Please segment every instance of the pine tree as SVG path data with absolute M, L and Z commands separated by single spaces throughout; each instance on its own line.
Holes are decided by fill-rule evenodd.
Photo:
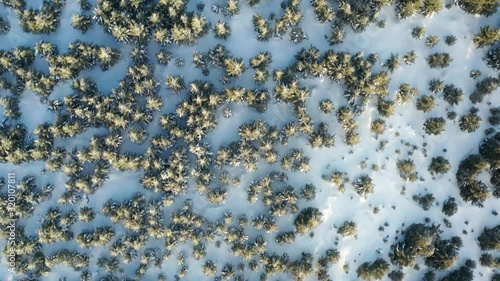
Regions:
M 92 20 L 91 16 L 87 16 L 82 14 L 74 14 L 72 17 L 72 24 L 71 24 L 75 29 L 80 30 L 84 35 L 92 26 Z
M 439 38 L 436 36 L 428 36 L 425 41 L 426 46 L 429 48 L 431 48 L 435 46 L 439 43 Z
M 500 225 L 491 228 L 485 227 L 480 235 L 477 240 L 478 240 L 481 250 L 486 251 L 499 251 L 500 249 L 500 235 L 499 237 L 500 229 Z
M 489 46 L 493 45 L 497 42 L 500 41 L 500 29 L 498 28 L 494 28 L 489 26 L 485 26 L 480 28 L 480 32 L 476 35 L 474 36 L 473 41 L 478 47 L 479 48 L 481 48 L 485 46 Z
M 445 43 L 449 46 L 451 46 L 455 44 L 456 40 L 457 40 L 455 36 L 451 35 L 449 35 L 445 37 Z
M 229 25 L 220 21 L 219 21 L 214 25 L 213 29 L 215 37 L 221 39 L 225 40 L 230 36 L 231 32 Z
M 489 16 L 494 14 L 495 13 L 497 9 L 499 4 L 498 1 L 494 0 L 458 0 L 458 4 L 462 9 L 468 13 L 473 14 L 480 14 L 485 16 Z
M 423 27 L 416 27 L 412 29 L 412 33 L 411 33 L 413 38 L 418 39 L 416 40 L 422 39 L 425 34 L 425 31 Z
M 425 121 L 423 127 L 424 125 L 425 132 L 430 135 L 440 135 L 445 129 L 446 124 L 446 120 L 441 117 L 437 117 L 439 118 L 430 118 Z
M 469 133 L 475 132 L 480 127 L 481 117 L 474 113 L 470 113 L 461 117 L 459 121 L 459 126 L 460 130 L 465 131 Z

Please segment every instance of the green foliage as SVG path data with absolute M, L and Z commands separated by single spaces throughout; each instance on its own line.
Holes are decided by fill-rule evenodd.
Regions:
M 412 51 L 405 53 L 403 57 L 403 61 L 408 65 L 413 64 L 417 58 L 417 54 L 416 56 L 415 51 L 412 50 Z
M 473 93 L 469 96 L 469 98 L 474 104 L 479 103 L 483 101 L 484 96 L 489 95 L 491 95 L 500 85 L 500 79 L 491 77 L 486 77 L 480 81 L 476 84 L 476 88 Z
M 392 281 L 403 281 L 404 279 L 404 274 L 403 272 L 399 270 L 398 271 L 392 270 L 388 275 L 389 279 Z
M 440 135 L 445 129 L 446 125 L 446 121 L 443 117 L 440 117 L 436 118 L 430 118 L 425 121 L 423 125 L 424 127 L 425 132 L 430 135 Z
M 72 25 L 75 29 L 80 30 L 84 35 L 92 26 L 92 20 L 91 16 L 87 16 L 83 14 L 74 14 L 72 17 Z
M 406 83 L 402 83 L 404 84 L 399 85 L 399 89 L 396 93 L 396 98 L 399 104 L 406 104 L 413 97 L 418 95 L 419 94 L 419 90 L 410 86 L 410 85 Z
M 383 98 L 379 98 L 377 104 L 377 109 L 380 115 L 384 117 L 389 117 L 393 115 L 395 109 L 395 105 L 393 101 L 384 99 Z
M 4 107 L 4 114 L 7 118 L 15 120 L 15 119 L 19 119 L 21 116 L 21 114 L 19 106 L 19 100 L 17 97 L 13 96 L 8 96 L 0 98 L 0 105 Z
M 432 93 L 436 94 L 440 92 L 444 89 L 445 85 L 444 85 L 443 81 L 442 81 L 438 79 L 433 79 L 429 81 L 429 89 Z
M 312 184 L 306 184 L 305 186 L 301 188 L 301 194 L 300 192 L 301 197 L 308 201 L 314 200 L 316 196 L 316 187 Z
M 465 131 L 469 133 L 475 132 L 480 126 L 480 122 L 483 120 L 477 114 L 473 113 L 469 113 L 461 117 L 459 121 L 459 127 L 461 131 Z
M 481 48 L 485 46 L 490 46 L 494 44 L 499 41 L 500 41 L 500 29 L 491 27 L 490 26 L 480 27 L 480 32 L 476 35 L 474 36 L 473 41 L 479 48 Z
M 444 174 L 448 172 L 451 168 L 451 165 L 449 161 L 445 158 L 441 156 L 437 156 L 439 157 L 433 157 L 430 164 L 428 168 L 428 170 L 432 175 L 439 174 Z
M 365 262 L 359 266 L 357 270 L 356 269 L 357 276 L 363 280 L 374 280 L 382 279 L 389 271 L 389 263 L 383 259 L 380 258 L 375 260 L 373 263 Z
M 449 46 L 450 46 L 454 45 L 457 39 L 456 38 L 454 35 L 447 35 L 445 38 L 445 43 Z
M 436 241 L 434 253 L 430 256 L 425 258 L 425 264 L 434 268 L 438 270 L 445 270 L 449 269 L 455 265 L 455 263 L 458 259 L 458 255 L 459 251 L 463 244 L 461 237 L 455 236 L 448 240 L 442 240 L 440 239 Z
M 307 208 L 301 210 L 297 216 L 294 221 L 294 224 L 296 228 L 297 233 L 301 234 L 302 235 L 306 234 L 311 231 L 322 223 L 322 213 L 316 208 L 311 207 L 307 207 Z
M 339 228 L 337 232 L 343 236 L 343 237 L 356 236 L 357 232 L 357 224 L 353 221 L 345 221 Z
M 494 268 L 499 269 L 500 267 L 500 257 L 496 257 L 494 258 L 491 254 L 487 253 L 483 253 L 480 257 L 479 261 L 482 266 Z
M 420 39 L 422 39 L 425 34 L 425 29 L 422 27 L 416 27 L 412 29 L 412 37 L 419 40 Z
M 483 206 L 483 202 L 490 197 L 490 194 L 487 186 L 482 181 L 474 180 L 469 180 L 469 182 L 463 185 L 459 185 L 460 194 L 464 201 L 468 202 L 476 206 L 481 207 Z
M 500 46 L 492 46 L 488 51 L 485 58 L 486 64 L 490 67 L 498 71 L 500 70 Z
M 452 84 L 450 84 L 443 87 L 443 98 L 448 104 L 453 105 L 458 105 L 464 98 L 464 94 L 461 88 L 457 88 Z
M 496 11 L 499 4 L 498 1 L 494 0 L 459 0 L 458 3 L 461 9 L 462 9 L 468 13 L 473 14 L 478 14 L 482 15 L 487 16 L 493 15 Z
M 424 210 L 427 211 L 432 206 L 435 201 L 435 197 L 430 193 L 427 193 L 427 194 L 420 196 L 422 195 L 415 195 L 412 197 L 414 201 L 416 201 L 419 206 Z
M 430 48 L 434 47 L 435 46 L 439 43 L 439 37 L 435 36 L 428 36 L 425 41 L 426 46 Z
M 442 278 L 441 277 L 440 281 L 453 281 L 457 280 L 466 281 L 473 281 L 474 279 L 473 269 L 475 268 L 475 262 L 472 261 L 467 259 L 466 264 L 457 269 L 452 271 Z
M 332 101 L 329 99 L 325 99 L 320 102 L 319 107 L 320 111 L 326 114 L 330 113 L 334 110 L 334 106 Z
M 294 29 L 293 27 L 290 33 L 290 39 L 293 43 L 298 44 L 302 43 L 303 41 L 308 39 L 308 37 L 304 29 L 299 27 L 295 27 Z
M 485 227 L 481 233 L 478 238 L 478 243 L 481 250 L 486 251 L 500 251 L 500 225 L 491 228 Z
M 214 25 L 213 29 L 215 37 L 221 39 L 225 40 L 230 36 L 231 32 L 231 30 L 228 24 L 220 21 L 219 21 Z
M 489 162 L 490 169 L 493 170 L 497 170 L 500 166 L 500 132 L 497 132 L 496 134 L 490 137 L 484 139 L 481 143 L 479 147 L 479 153 L 483 158 L 484 159 Z
M 85 231 L 81 233 L 76 237 L 76 241 L 82 248 L 97 247 L 102 247 L 109 243 L 113 237 L 115 233 L 113 227 L 107 226 L 101 226 L 103 227 L 98 227 L 93 230 L 89 231 Z
M 344 39 L 346 35 L 346 32 L 342 25 L 337 24 L 333 24 L 335 25 L 332 25 L 332 30 L 328 41 L 331 46 L 338 44 L 342 44 Z
M 426 113 L 430 112 L 434 108 L 436 104 L 435 99 L 433 96 L 425 95 L 421 95 L 417 100 L 416 107 L 418 110 L 423 112 Z
M 400 67 L 400 63 L 399 58 L 397 54 L 391 54 L 391 56 L 386 60 L 385 65 L 388 69 L 391 73 Z
M 458 210 L 458 206 L 456 202 L 455 203 L 455 198 L 451 197 L 449 198 L 443 202 L 442 212 L 447 216 L 453 216 Z
M 373 193 L 374 187 L 373 181 L 372 178 L 366 175 L 363 175 L 359 177 L 352 183 L 355 188 L 357 194 L 361 196 L 365 196 L 371 193 Z
M 289 231 L 287 232 L 283 232 L 279 233 L 275 236 L 275 240 L 278 245 L 293 244 L 291 243 L 295 242 L 295 234 L 293 231 Z
M 395 2 L 396 15 L 397 13 L 398 18 L 404 19 L 419 13 L 420 12 L 421 12 L 424 6 L 424 0 L 411 1 L 409 0 L 399 0 Z
M 269 24 L 265 18 L 259 15 L 254 15 L 252 21 L 254 26 L 255 32 L 256 30 L 258 34 L 257 39 L 260 41 L 267 41 L 271 38 L 272 34 L 273 31 L 271 29 Z
M 322 23 L 329 22 L 333 20 L 335 16 L 332 8 L 328 1 L 324 0 L 311 0 L 311 3 L 314 9 L 314 13 L 316 14 L 316 19 Z
M 402 159 L 404 160 L 399 159 L 396 164 L 400 177 L 406 180 L 407 179 L 411 180 L 416 178 L 416 167 L 412 159 Z
M 10 29 L 10 25 L 9 24 L 6 20 L 1 17 L 0 18 L 0 35 L 2 35 L 8 33 Z
M 449 66 L 449 65 L 453 60 L 453 58 L 447 53 L 435 53 L 427 57 L 427 61 L 430 67 L 433 68 L 445 68 Z
M 60 22 L 59 22 L 61 14 L 62 9 L 64 5 L 64 1 L 44 1 L 40 10 L 26 9 L 19 11 L 19 22 L 21 27 L 24 32 L 30 32 L 36 34 L 49 34 L 56 31 L 59 26 Z
M 434 225 L 428 226 L 419 223 L 410 225 L 404 232 L 404 239 L 396 244 L 391 246 L 392 252 L 390 255 L 391 260 L 395 265 L 404 266 L 412 266 L 418 257 L 422 257 L 426 258 L 432 256 L 435 251 L 435 244 L 439 237 L 439 227 Z
M 377 119 L 373 121 L 371 125 L 371 131 L 377 135 L 380 135 L 384 133 L 386 127 L 385 122 L 385 121 L 381 119 Z

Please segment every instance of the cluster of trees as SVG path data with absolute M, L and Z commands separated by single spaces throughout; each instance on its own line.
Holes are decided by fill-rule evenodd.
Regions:
M 172 43 L 183 44 L 193 44 L 201 37 L 209 31 L 209 25 L 207 20 L 201 15 L 194 13 L 187 13 L 186 9 L 187 1 L 160 1 L 156 3 L 147 0 L 134 2 L 112 1 L 98 0 L 94 12 L 94 16 L 98 24 L 102 25 L 105 31 L 109 33 L 119 42 L 145 44 L 153 37 L 154 41 L 161 45 L 168 45 Z
M 395 2 L 395 7 L 398 18 L 403 19 L 410 17 L 417 14 L 422 14 L 428 16 L 438 12 L 442 9 L 443 4 L 441 0 L 436 0 L 426 1 L 422 0 L 414 1 L 403 0 L 399 0 Z
M 26 218 L 32 215 L 37 205 L 51 198 L 54 187 L 53 185 L 48 184 L 44 186 L 37 186 L 35 176 L 26 176 L 16 183 L 16 202 L 12 207 L 9 203 L 9 208 L 3 208 L 0 212 L 0 225 L 6 229 L 6 226 L 11 223 L 10 218 L 14 217 L 17 218 Z M 0 195 L 0 202 L 7 206 L 9 201 L 9 195 L 5 189 Z M 2 232 L 0 237 L 4 237 L 8 232 Z

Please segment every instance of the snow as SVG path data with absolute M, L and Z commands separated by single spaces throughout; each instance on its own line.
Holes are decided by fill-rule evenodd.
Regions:
M 343 140 L 345 133 L 333 113 L 326 115 L 317 110 L 319 101 L 328 98 L 333 101 L 336 109 L 345 104 L 342 85 L 320 78 L 300 81 L 311 89 L 312 95 L 306 106 L 315 123 L 326 122 L 335 136 L 335 147 L 316 149 L 309 147 L 304 137 L 290 139 L 288 146 L 280 148 L 280 155 L 296 147 L 303 148 L 306 156 L 310 157 L 311 169 L 308 173 L 288 172 L 289 184 L 299 188 L 310 182 L 317 187 L 316 200 L 299 205 L 316 207 L 323 213 L 323 222 L 314 232 L 314 238 L 298 235 L 294 245 L 286 248 L 275 245 L 274 234 L 258 233 L 247 227 L 251 241 L 259 234 L 264 234 L 269 243 L 268 252 L 288 253 L 293 260 L 299 258 L 301 252 L 311 252 L 316 258 L 329 248 L 336 248 L 341 254 L 340 262 L 329 269 L 332 280 L 357 280 L 356 269 L 361 263 L 381 257 L 387 259 L 391 244 L 401 238 L 396 232 L 413 223 L 421 222 L 427 217 L 441 225 L 443 239 L 459 235 L 463 240 L 457 267 L 469 258 L 479 259 L 480 252 L 476 239 L 484 227 L 494 227 L 499 221 L 491 212 L 500 206 L 497 198 L 485 200 L 484 209 L 462 202 L 454 177 L 460 161 L 469 154 L 478 152 L 478 144 L 486 136 L 482 133 L 488 128 L 488 103 L 499 107 L 500 102 L 498 90 L 476 106 L 482 119 L 481 126 L 475 133 L 467 134 L 458 129 L 458 119 L 446 121 L 446 131 L 440 136 L 427 136 L 421 126 L 428 117 L 446 117 L 446 111 L 455 111 L 459 117 L 467 113 L 472 105 L 467 96 L 474 90 L 476 82 L 468 76 L 471 69 L 481 70 L 481 78 L 498 74 L 482 62 L 486 49 L 477 49 L 471 39 L 483 25 L 498 25 L 498 13 L 487 18 L 465 14 L 456 6 L 429 17 L 417 16 L 398 22 L 391 7 L 382 10 L 380 19 L 387 19 L 386 27 L 382 29 L 371 24 L 363 34 L 348 30 L 344 44 L 331 47 L 323 36 L 330 34 L 330 25 L 317 22 L 308 1 L 302 1 L 304 18 L 301 24 L 310 39 L 297 45 L 284 38 L 271 38 L 269 42 L 258 42 L 251 20 L 255 12 L 267 18 L 271 12 L 280 13 L 279 1 L 262 1 L 252 10 L 242 3 L 240 13 L 232 18 L 214 14 L 209 9 L 213 1 L 207 1 L 204 14 L 211 23 L 220 20 L 229 22 L 233 35 L 225 42 L 217 41 L 211 32 L 193 46 L 183 47 L 172 46 L 166 48 L 174 57 L 167 67 L 156 65 L 155 78 L 163 82 L 167 75 L 183 74 L 187 81 L 206 78 L 191 63 L 194 51 L 205 52 L 220 42 L 236 57 L 241 57 L 248 66 L 248 60 L 259 52 L 268 51 L 274 56 L 270 69 L 283 68 L 291 64 L 297 51 L 312 45 L 324 52 L 330 48 L 339 51 L 377 53 L 380 59 L 374 70 L 381 70 L 383 62 L 393 53 L 401 58 L 404 53 L 414 50 L 418 57 L 414 65 L 402 65 L 391 76 L 388 98 L 393 99 L 400 84 L 407 83 L 420 90 L 420 95 L 428 94 L 428 80 L 438 78 L 463 89 L 466 97 L 459 105 L 451 107 L 440 96 L 436 96 L 437 106 L 428 114 L 415 109 L 416 96 L 405 105 L 398 105 L 393 117 L 386 119 L 387 131 L 376 139 L 369 126 L 378 116 L 375 99 L 371 100 L 367 110 L 356 119 L 362 144 L 349 148 Z M 116 43 L 96 25 L 84 35 L 70 27 L 72 14 L 79 11 L 77 1 L 67 1 L 58 31 L 49 36 L 31 35 L 22 32 L 12 11 L 0 7 L 0 16 L 7 18 L 11 25 L 11 31 L 0 38 L 0 49 L 8 49 L 21 45 L 33 46 L 42 39 L 55 43 L 63 53 L 72 41 L 83 38 L 97 44 L 120 48 L 123 60 L 105 73 L 98 68 L 82 72 L 79 77 L 94 78 L 101 92 L 110 93 L 126 73 L 131 61 L 129 57 L 132 47 Z M 273 170 L 279 169 L 279 165 L 260 164 L 257 171 L 248 174 L 240 168 L 224 168 L 233 176 L 241 176 L 241 187 L 230 187 L 226 205 L 214 207 L 192 189 L 175 201 L 178 207 L 186 198 L 193 199 L 193 210 L 211 221 L 219 219 L 229 209 L 235 218 L 244 213 L 250 218 L 264 212 L 262 201 L 252 205 L 245 199 L 248 184 Z M 219 125 L 206 139 L 213 151 L 238 139 L 237 130 L 239 126 L 259 118 L 279 128 L 294 119 L 291 106 L 273 101 L 263 115 L 244 105 L 229 104 L 234 116 L 226 120 L 220 111 L 217 117 Z M 65 206 L 64 211 L 88 206 L 98 210 L 107 200 L 124 201 L 140 191 L 149 199 L 158 198 L 158 194 L 143 189 L 139 182 L 143 172 L 125 172 L 113 171 L 101 189 L 76 206 Z M 34 234 L 38 225 L 35 221 L 56 203 L 68 178 L 59 173 L 41 173 L 45 163 L 34 162 L 19 166 L 0 164 L 4 176 L 9 172 L 15 172 L 18 179 L 29 174 L 36 175 L 39 184 L 52 183 L 56 187 L 50 200 L 39 205 L 32 218 L 24 221 L 27 233 Z M 30 132 L 40 124 L 54 121 L 55 117 L 33 92 L 25 91 L 20 98 L 21 120 Z M 359 197 L 350 183 L 346 183 L 346 191 L 342 194 L 332 185 L 322 180 L 321 176 L 335 170 L 345 172 L 350 181 L 365 173 L 374 179 L 375 191 L 366 198 Z M 187 244 L 172 252 L 171 258 L 164 262 L 161 270 L 151 267 L 142 280 L 155 280 L 159 272 L 166 272 L 170 279 L 177 267 L 176 255 L 182 250 L 188 257 L 189 273 L 185 280 L 200 280 L 204 278 L 201 268 L 202 262 L 189 257 L 191 246 Z M 416 161 L 418 176 L 425 180 L 409 183 L 400 178 L 396 169 L 396 160 L 410 158 Z M 55 144 L 69 150 L 86 146 L 93 135 L 107 132 L 106 128 L 88 130 L 74 139 L 58 139 Z M 228 246 L 223 243 L 220 249 L 207 245 L 207 259 L 217 260 L 220 271 L 224 262 L 240 262 L 229 251 Z M 449 52 L 454 60 L 447 69 L 429 69 L 425 57 L 436 52 Z M 432 176 L 427 170 L 431 157 L 445 156 L 454 167 L 448 174 Z M 454 227 L 444 228 L 441 205 L 449 196 L 457 198 L 458 213 L 448 219 Z M 81 250 L 75 241 L 67 244 L 57 243 L 44 250 L 45 255 L 67 246 L 92 255 L 91 264 L 103 253 L 109 252 L 104 248 Z M 414 26 L 424 26 L 427 35 L 437 35 L 441 40 L 435 48 L 426 48 L 425 39 L 415 40 L 410 35 Z M 432 193 L 440 204 L 425 212 L 411 199 L 414 194 Z M 170 94 L 162 82 L 160 93 L 165 105 L 164 113 L 172 112 L 184 96 Z M 70 280 L 77 280 L 78 272 L 58 264 L 44 280 L 56 280 L 64 275 Z M 358 226 L 357 238 L 341 238 L 336 229 L 346 220 L 354 220 Z M 108 218 L 99 214 L 92 223 L 78 223 L 71 228 L 74 233 L 112 223 Z M 71 93 L 70 82 L 58 84 L 49 99 L 59 99 Z M 403 270 L 408 281 L 421 280 L 424 271 L 408 267 Z M 232 84 L 252 88 L 253 70 L 248 69 L 244 76 Z M 493 270 L 479 266 L 475 269 L 475 280 L 489 280 Z M 277 219 L 280 231 L 293 231 L 292 216 Z M 9 276 L 3 256 L 0 265 L 0 279 L 5 280 Z M 444 37 L 452 34 L 458 38 L 454 46 L 446 46 Z M 158 113 L 148 130 L 153 137 L 157 131 Z M 147 245 L 162 248 L 165 242 L 150 238 Z M 125 272 L 132 276 L 138 262 L 125 266 Z M 179 57 L 186 60 L 184 68 L 175 67 L 174 60 Z M 380 140 L 388 142 L 384 150 L 377 152 Z M 153 43 L 149 53 L 154 54 L 161 48 Z M 250 273 L 247 280 L 257 280 L 258 273 Z M 376 172 L 369 170 L 373 163 L 382 168 Z M 366 161 L 367 169 L 359 169 L 360 161 Z M 165 221 L 169 221 L 171 210 L 165 210 Z M 346 275 L 343 268 L 346 263 L 351 267 Z M 418 147 L 414 152 L 405 142 Z M 380 207 L 380 213 L 374 214 L 373 207 Z M 124 233 L 124 229 L 117 226 L 117 232 Z M 387 222 L 384 231 L 377 230 Z M 224 87 L 215 81 L 218 90 Z M 279 275 L 269 280 L 285 278 Z M 424 142 L 427 156 L 423 154 Z

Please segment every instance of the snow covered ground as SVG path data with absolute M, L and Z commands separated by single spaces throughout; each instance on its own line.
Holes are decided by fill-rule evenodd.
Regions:
M 384 68 L 381 64 L 392 54 L 402 55 L 412 50 L 418 55 L 413 65 L 402 64 L 391 76 L 388 98 L 394 98 L 400 84 L 407 83 L 420 90 L 420 95 L 428 94 L 428 82 L 432 79 L 440 79 L 463 89 L 466 96 L 463 102 L 452 108 L 441 98 L 436 98 L 437 106 L 428 114 L 415 109 L 416 96 L 406 104 L 397 106 L 394 116 L 386 119 L 387 130 L 377 138 L 370 130 L 370 123 L 378 117 L 375 97 L 370 100 L 367 110 L 355 118 L 361 139 L 360 145 L 350 147 L 344 142 L 345 132 L 337 122 L 334 113 L 324 114 L 317 109 L 319 101 L 329 97 L 337 108 L 348 103 L 342 96 L 344 86 L 322 78 L 308 79 L 300 82 L 311 89 L 312 95 L 306 105 L 315 123 L 324 122 L 330 125 L 330 133 L 336 135 L 335 146 L 330 148 L 311 148 L 304 137 L 293 138 L 280 152 L 286 152 L 293 148 L 302 148 L 310 159 L 311 169 L 308 173 L 286 171 L 290 182 L 297 188 L 311 182 L 317 187 L 316 199 L 301 206 L 314 206 L 323 213 L 323 222 L 314 232 L 314 237 L 298 236 L 294 244 L 284 247 L 276 245 L 273 234 L 263 233 L 269 242 L 268 252 L 287 253 L 293 259 L 299 258 L 301 252 L 309 252 L 318 257 L 328 248 L 336 248 L 341 256 L 339 263 L 331 266 L 329 273 L 332 280 L 357 280 L 356 269 L 363 262 L 370 262 L 379 257 L 387 259 L 391 245 L 402 237 L 396 233 L 412 223 L 423 222 L 426 217 L 441 225 L 441 238 L 462 237 L 463 243 L 456 266 L 461 266 L 469 257 L 477 261 L 480 254 L 477 238 L 483 227 L 494 227 L 500 221 L 492 212 L 500 206 L 497 198 L 487 199 L 482 209 L 461 201 L 455 178 L 460 161 L 470 154 L 478 152 L 478 146 L 488 127 L 489 106 L 500 106 L 500 93 L 498 89 L 476 106 L 482 120 L 480 129 L 471 134 L 460 131 L 457 120 L 447 120 L 446 130 L 442 135 L 428 136 L 421 127 L 428 117 L 446 117 L 447 111 L 453 110 L 460 116 L 467 113 L 472 105 L 467 96 L 474 91 L 476 81 L 469 77 L 470 70 L 479 69 L 484 77 L 498 75 L 482 61 L 487 49 L 477 49 L 471 39 L 483 25 L 498 26 L 499 13 L 487 18 L 466 14 L 456 6 L 429 17 L 418 15 L 402 21 L 395 20 L 393 7 L 382 9 L 380 19 L 387 20 L 384 29 L 372 24 L 362 33 L 348 31 L 343 44 L 330 46 L 324 36 L 329 35 L 331 26 L 317 21 L 308 1 L 302 1 L 304 16 L 301 24 L 310 39 L 296 45 L 286 38 L 273 37 L 269 42 L 257 41 L 252 22 L 253 13 L 267 17 L 271 12 L 280 13 L 279 1 L 262 1 L 252 9 L 242 0 L 240 13 L 231 19 L 212 13 L 209 8 L 213 1 L 207 1 L 204 16 L 211 22 L 227 20 L 233 33 L 224 44 L 233 56 L 242 58 L 246 62 L 260 51 L 269 51 L 274 59 L 269 69 L 283 68 L 293 63 L 295 52 L 313 45 L 323 52 L 331 48 L 337 51 L 376 53 L 380 58 L 375 70 Z M 119 48 L 123 59 L 108 72 L 97 69 L 81 72 L 80 77 L 93 77 L 102 93 L 110 93 L 126 73 L 131 61 L 128 56 L 133 47 L 117 43 L 97 25 L 84 35 L 70 27 L 72 13 L 80 12 L 76 1 L 67 1 L 61 17 L 61 26 L 57 32 L 47 36 L 22 33 L 13 11 L 0 6 L 0 15 L 11 23 L 11 32 L 0 36 L 0 50 L 23 45 L 32 47 L 41 39 L 55 43 L 63 53 L 70 42 L 78 39 Z M 241 187 L 231 187 L 225 205 L 213 206 L 192 188 L 173 205 L 180 206 L 185 198 L 193 199 L 193 210 L 211 221 L 219 220 L 225 212 L 230 211 L 237 217 L 244 213 L 250 218 L 263 212 L 263 203 L 250 204 L 246 199 L 246 185 L 281 166 L 262 163 L 257 171 L 250 173 L 240 168 L 226 168 L 232 176 L 241 176 Z M 273 98 L 265 113 L 260 114 L 244 105 L 230 104 L 234 116 L 226 120 L 219 111 L 219 126 L 206 137 L 213 151 L 238 139 L 237 128 L 259 117 L 278 128 L 294 120 L 292 106 L 279 103 Z M 99 191 L 75 206 L 61 206 L 62 210 L 78 209 L 85 206 L 99 210 L 108 199 L 119 201 L 128 199 L 138 191 L 150 199 L 158 198 L 158 194 L 144 189 L 139 182 L 143 172 L 120 172 L 112 169 L 109 179 Z M 24 165 L 0 164 L 1 177 L 12 171 L 19 180 L 26 175 L 35 175 L 39 184 L 52 183 L 55 187 L 52 198 L 38 206 L 31 218 L 20 222 L 26 226 L 26 233 L 33 235 L 40 224 L 36 221 L 52 206 L 56 205 L 68 178 L 61 173 L 43 172 L 45 163 L 36 161 Z M 187 64 L 180 69 L 171 62 L 167 67 L 156 65 L 155 77 L 162 82 L 168 74 L 183 75 L 187 81 L 205 79 L 200 70 L 194 68 L 192 58 L 193 52 L 205 52 L 219 43 L 210 32 L 193 46 L 168 47 L 174 58 L 183 58 Z M 30 132 L 40 124 L 54 121 L 55 117 L 33 92 L 25 91 L 20 98 L 21 121 Z M 346 183 L 346 191 L 342 193 L 334 186 L 323 180 L 322 176 L 333 171 L 342 171 L 351 181 L 363 174 L 372 176 L 375 187 L 374 192 L 365 198 L 358 196 L 351 183 Z M 43 249 L 46 255 L 62 247 L 90 254 L 94 277 L 105 273 L 94 265 L 97 258 L 108 250 L 104 247 L 81 249 L 76 242 L 66 243 L 59 242 Z M 157 280 L 158 273 L 165 272 L 171 281 L 177 267 L 176 255 L 183 251 L 190 256 L 191 245 L 177 247 L 170 259 L 164 262 L 161 269 L 151 267 L 142 280 Z M 411 157 L 421 180 L 412 183 L 399 178 L 395 161 Z M 75 138 L 56 140 L 56 145 L 71 149 L 86 146 L 93 135 L 106 129 L 91 129 Z M 239 261 L 223 242 L 221 247 L 207 246 L 207 258 L 223 263 Z M 448 52 L 454 59 L 448 68 L 430 70 L 425 58 L 434 52 Z M 427 170 L 431 157 L 444 156 L 453 166 L 447 174 L 432 176 Z M 452 228 L 444 227 L 441 203 L 449 197 L 457 197 L 458 213 L 449 218 Z M 412 39 L 411 30 L 416 26 L 424 26 L 426 35 L 437 35 L 441 41 L 435 48 L 426 48 L 424 40 Z M 77 280 L 80 273 L 59 264 L 51 274 L 39 280 L 56 280 L 64 276 L 69 280 Z M 188 256 L 189 272 L 185 280 L 206 280 L 201 269 L 203 262 Z M 164 112 L 172 112 L 184 96 L 168 94 L 163 82 L 160 92 L 165 105 Z M 109 218 L 99 214 L 91 223 L 78 223 L 70 228 L 76 234 L 84 230 L 111 223 Z M 438 204 L 425 211 L 411 198 L 414 194 L 433 193 Z M 358 226 L 357 237 L 343 238 L 336 230 L 345 220 L 354 220 Z M 426 267 L 420 259 L 421 269 L 404 268 L 405 281 L 421 280 Z M 474 280 L 490 280 L 494 270 L 479 265 L 474 272 Z M 70 90 L 70 82 L 63 82 L 56 87 L 50 99 L 63 98 Z M 292 216 L 278 219 L 279 231 L 293 231 Z M 252 70 L 232 83 L 252 88 Z M 2 257 L 0 265 L 0 280 L 13 280 L 6 267 L 6 259 Z M 123 266 L 123 276 L 132 276 L 139 263 Z M 164 247 L 164 241 L 149 238 L 147 247 Z M 448 35 L 457 36 L 457 42 L 452 46 L 445 45 L 444 37 Z M 259 273 L 248 271 L 247 280 L 258 280 Z M 268 280 L 286 280 L 290 276 L 278 275 Z M 384 150 L 377 150 L 380 141 L 388 141 Z M 248 227 L 249 241 L 258 234 Z M 126 230 L 117 223 L 117 237 Z M 156 53 L 159 47 L 152 43 L 150 54 Z M 351 268 L 347 274 L 342 268 L 346 263 Z M 371 170 L 372 165 L 379 165 L 380 171 Z M 223 89 L 223 85 L 216 81 L 217 90 Z M 381 210 L 376 214 L 372 211 L 376 206 Z M 359 167 L 362 161 L 366 162 L 366 168 Z M 153 135 L 154 125 L 147 130 Z M 166 220 L 171 212 L 165 209 Z M 438 279 L 447 272 L 438 272 Z M 0 241 L 0 247 L 4 247 L 6 241 Z M 189 9 L 196 9 L 191 2 Z

